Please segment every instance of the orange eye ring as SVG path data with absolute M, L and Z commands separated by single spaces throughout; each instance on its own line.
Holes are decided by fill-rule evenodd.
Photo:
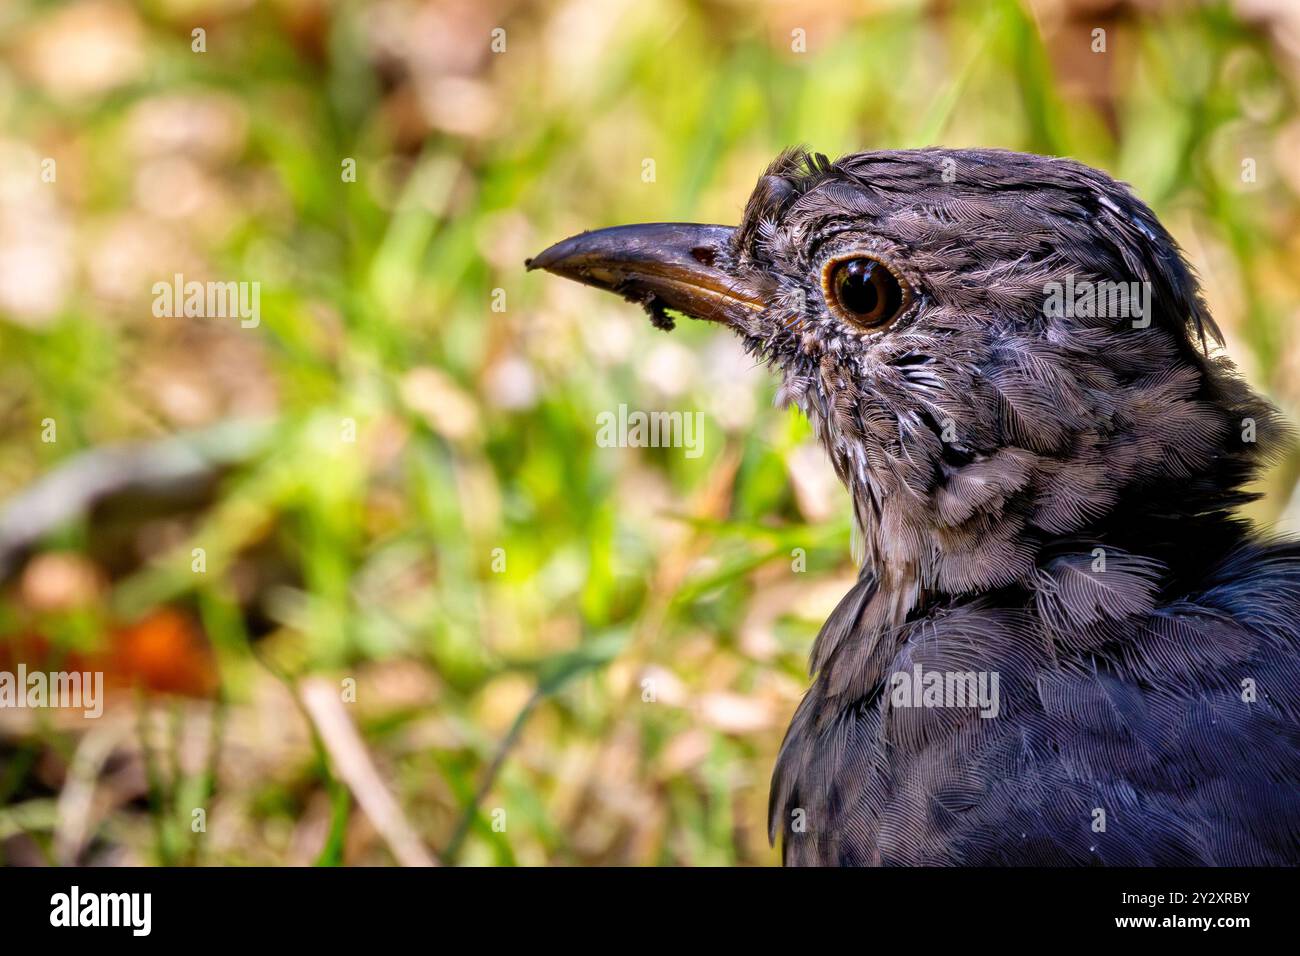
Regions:
M 912 299 L 911 290 L 891 269 L 878 259 L 863 255 L 853 255 L 829 260 L 822 272 L 822 286 L 825 299 L 834 314 L 843 321 L 862 329 L 875 331 L 886 327 L 907 309 Z

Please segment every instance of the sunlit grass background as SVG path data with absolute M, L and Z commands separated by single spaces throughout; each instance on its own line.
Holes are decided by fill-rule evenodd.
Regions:
M 11 1 L 0 7 L 0 497 L 9 498 L 92 449 L 132 442 L 122 461 L 170 461 L 178 434 L 201 462 L 182 479 L 109 488 L 25 547 L 7 547 L 16 512 L 0 521 L 0 669 L 83 667 L 107 672 L 109 706 L 99 722 L 69 712 L 0 710 L 0 860 L 9 863 L 388 864 L 420 850 L 459 864 L 774 864 L 765 825 L 768 773 L 801 690 L 811 637 L 852 576 L 846 503 L 799 416 L 771 407 L 772 384 L 722 331 L 683 323 L 669 336 L 613 297 L 521 270 L 523 258 L 580 229 L 638 220 L 734 221 L 757 175 L 780 147 L 799 142 L 830 155 L 876 147 L 979 144 L 1074 156 L 1132 182 L 1186 247 L 1240 367 L 1294 419 L 1300 399 L 1300 215 L 1300 20 L 1287 2 L 738 2 L 187 0 Z M 151 286 L 174 276 L 261 283 L 261 322 L 154 317 Z M 704 412 L 703 450 L 598 448 L 595 417 L 624 402 L 634 409 Z M 342 710 L 360 733 L 369 774 L 354 786 L 302 706 L 313 680 L 350 695 Z M 1254 517 L 1292 530 L 1293 457 L 1271 472 Z M 378 826 L 356 796 L 376 784 L 394 794 L 400 826 Z

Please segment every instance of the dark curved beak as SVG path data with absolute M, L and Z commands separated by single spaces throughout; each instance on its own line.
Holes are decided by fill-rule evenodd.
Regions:
M 684 223 L 653 223 L 613 227 L 584 233 L 559 242 L 524 263 L 529 270 L 540 269 L 621 295 L 646 307 L 659 325 L 666 307 L 690 316 L 733 325 L 767 307 L 760 290 L 745 287 L 718 265 L 730 261 L 733 227 Z

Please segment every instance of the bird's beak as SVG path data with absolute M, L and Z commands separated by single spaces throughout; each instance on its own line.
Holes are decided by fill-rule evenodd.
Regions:
M 653 315 L 660 316 L 665 307 L 691 316 L 733 325 L 767 307 L 759 291 L 747 288 L 716 265 L 729 260 L 733 227 L 684 223 L 651 223 L 613 227 L 585 233 L 558 242 L 524 264 L 529 269 L 540 269 L 616 293 L 646 306 Z

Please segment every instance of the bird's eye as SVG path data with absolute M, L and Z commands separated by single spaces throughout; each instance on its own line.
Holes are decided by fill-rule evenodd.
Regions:
M 839 317 L 857 326 L 868 329 L 878 329 L 893 321 L 906 307 L 910 299 L 908 290 L 888 268 L 877 260 L 865 256 L 830 262 L 823 273 L 823 286 L 827 301 Z

